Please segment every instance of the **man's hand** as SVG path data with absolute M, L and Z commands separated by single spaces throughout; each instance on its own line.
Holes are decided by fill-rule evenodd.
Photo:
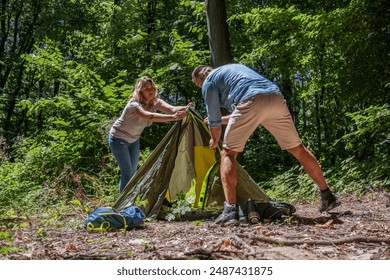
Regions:
M 214 141 L 214 139 L 210 139 L 209 143 L 209 147 L 212 149 L 215 149 L 218 145 L 218 141 Z
M 209 142 L 209 147 L 212 149 L 216 148 L 218 146 L 219 140 L 221 136 L 221 126 L 217 127 L 209 127 L 211 136 L 211 138 Z

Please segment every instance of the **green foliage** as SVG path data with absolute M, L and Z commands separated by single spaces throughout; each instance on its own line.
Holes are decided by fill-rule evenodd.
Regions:
M 12 240 L 13 234 L 9 232 L 0 232 L 0 240 Z
M 148 158 L 152 152 L 152 150 L 148 147 L 145 148 L 140 151 L 140 155 L 139 166 L 141 166 Z
M 186 194 L 182 192 L 180 192 L 177 196 L 177 197 L 172 203 L 172 207 L 171 207 L 169 212 L 166 217 L 167 221 L 172 221 L 177 219 L 181 220 L 184 215 L 192 210 L 191 205 L 192 205 L 194 201 L 194 197 L 192 196 L 186 198 Z
M 351 120 L 351 131 L 335 142 L 336 144 L 342 140 L 350 157 L 340 162 L 340 169 L 339 176 L 342 178 L 341 185 L 346 181 L 355 182 L 368 188 L 389 186 L 390 182 L 390 168 L 389 164 L 390 160 L 390 137 L 389 133 L 390 125 L 390 114 L 389 105 L 380 106 L 371 106 L 364 110 L 346 114 Z M 358 185 L 354 189 L 362 191 Z
M 47 237 L 47 232 L 43 229 L 45 228 L 39 228 L 37 232 L 37 239 L 41 241 L 41 242 L 45 241 Z
M 11 209 L 21 209 L 25 210 L 30 207 L 38 209 L 38 204 L 41 198 L 40 185 L 32 179 L 40 174 L 36 174 L 27 167 L 21 163 L 12 163 L 6 162 L 0 166 L 0 213 L 4 213 Z
M 19 249 L 6 246 L 4 246 L 0 248 L 0 255 L 1 253 L 4 257 L 5 256 L 9 253 L 16 253 L 20 250 Z
M 119 72 L 117 77 L 109 84 L 102 80 L 100 76 L 83 64 L 68 62 L 64 65 L 63 56 L 58 49 L 40 49 L 33 55 L 25 56 L 29 71 L 35 73 L 39 79 L 47 79 L 60 80 L 63 90 L 55 96 L 43 96 L 35 100 L 26 99 L 19 103 L 20 107 L 27 112 L 27 116 L 32 122 L 37 119 L 45 119 L 45 123 L 41 122 L 41 129 L 35 132 L 35 137 L 31 137 L 17 143 L 18 147 L 13 154 L 18 163 L 13 164 L 13 171 L 19 173 L 18 181 L 7 185 L 3 190 L 13 194 L 5 197 L 12 203 L 19 203 L 12 198 L 18 197 L 19 190 L 27 189 L 31 191 L 29 196 L 37 197 L 41 191 L 50 191 L 56 189 L 66 193 L 66 197 L 74 195 L 81 192 L 90 195 L 109 195 L 109 189 L 105 191 L 106 186 L 112 186 L 115 179 L 104 176 L 105 170 L 115 170 L 113 159 L 107 156 L 108 149 L 106 139 L 111 116 L 106 113 L 115 111 L 116 97 L 124 92 L 127 96 L 129 92 L 126 85 L 121 86 L 123 73 Z
M 149 202 L 148 201 L 147 199 L 143 200 L 140 199 L 140 197 L 136 197 L 135 202 L 134 200 L 134 205 L 142 208 L 143 207 L 147 206 Z
M 375 158 L 380 164 L 380 162 L 384 163 L 389 162 L 390 148 L 390 105 L 387 104 L 380 107 L 378 106 L 371 106 L 366 109 L 352 113 L 348 113 L 346 114 L 351 120 L 352 129 L 340 139 L 345 143 L 346 150 L 353 152 L 358 160 L 367 160 Z
M 195 226 L 202 226 L 203 224 L 203 222 L 198 220 L 194 221 L 191 223 Z
M 317 190 L 313 183 L 302 168 L 297 165 L 289 170 L 280 175 L 273 177 L 271 180 L 260 183 L 259 185 L 263 188 L 267 190 L 267 193 L 271 199 L 278 201 L 286 201 L 291 202 L 298 201 L 304 199 L 312 199 L 316 196 Z

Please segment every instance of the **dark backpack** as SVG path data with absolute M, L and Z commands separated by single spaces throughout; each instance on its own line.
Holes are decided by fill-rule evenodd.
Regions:
M 140 208 L 136 206 L 130 206 L 121 211 L 120 212 L 112 208 L 108 207 L 99 207 L 92 211 L 89 215 L 84 222 L 84 228 L 89 231 L 105 231 L 115 229 L 127 229 L 138 226 L 142 224 L 143 220 L 146 216 Z
M 282 218 L 282 216 L 290 216 L 294 213 L 296 212 L 296 208 L 292 205 L 287 203 L 282 203 L 274 201 L 270 201 L 266 202 L 255 202 L 257 208 L 257 212 L 259 213 L 261 221 L 262 220 L 274 220 Z

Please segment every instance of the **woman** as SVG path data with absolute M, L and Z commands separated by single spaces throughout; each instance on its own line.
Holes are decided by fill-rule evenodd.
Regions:
M 137 80 L 134 91 L 121 115 L 114 123 L 110 130 L 109 137 L 109 145 L 114 156 L 119 165 L 121 172 L 121 177 L 119 183 L 119 190 L 122 192 L 130 179 L 136 172 L 138 164 L 140 152 L 140 137 L 145 127 L 149 126 L 154 122 L 158 122 L 177 121 L 183 119 L 186 115 L 185 111 L 191 104 L 184 106 L 173 106 L 158 98 L 158 89 L 151 78 L 144 76 Z M 167 114 L 156 113 L 156 111 L 160 111 Z

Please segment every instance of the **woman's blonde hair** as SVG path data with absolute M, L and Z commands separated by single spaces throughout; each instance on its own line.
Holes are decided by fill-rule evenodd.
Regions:
M 158 96 L 158 89 L 157 87 L 151 78 L 146 76 L 142 76 L 136 81 L 135 85 L 134 90 L 130 98 L 130 99 L 134 99 L 139 103 L 142 105 L 150 106 L 154 106 L 157 104 Z M 151 100 L 149 104 L 146 104 L 142 94 L 141 92 L 143 88 L 149 81 L 153 87 L 155 88 L 153 100 Z

